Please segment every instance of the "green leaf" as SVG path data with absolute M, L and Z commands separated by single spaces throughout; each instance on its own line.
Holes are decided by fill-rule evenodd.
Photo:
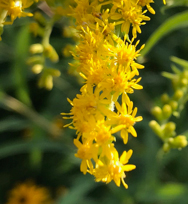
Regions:
M 163 6 L 161 10 L 163 12 L 164 12 L 168 9 L 180 6 L 188 6 L 188 0 L 171 0 L 168 2 L 167 0 L 167 5 Z
M 184 60 L 174 56 L 172 56 L 171 59 L 171 61 L 176 63 L 181 66 L 187 69 L 188 69 L 188 61 Z
M 32 150 L 35 149 L 39 149 L 42 151 L 51 151 L 63 153 L 68 153 L 70 149 L 71 148 L 66 145 L 58 142 L 54 142 L 49 140 L 31 141 L 30 142 L 21 140 L 22 141 L 13 142 L 6 144 L 1 145 L 0 148 L 0 159 L 2 159 L 11 156 L 18 155 L 16 154 L 28 153 Z
M 15 48 L 15 54 L 12 66 L 12 79 L 15 83 L 15 87 L 17 96 L 17 98 L 25 104 L 29 106 L 31 106 L 31 102 L 28 91 L 27 84 L 27 69 L 26 60 L 28 56 L 30 41 L 30 39 L 29 26 L 24 26 L 22 27 L 21 27 L 16 39 Z
M 68 194 L 64 195 L 58 200 L 57 204 L 69 204 L 82 203 L 79 201 L 87 199 L 85 198 L 88 192 L 90 191 L 98 185 L 102 185 L 100 183 L 96 183 L 94 180 L 92 175 L 85 175 L 81 174 L 75 178 L 72 186 L 74 186 L 69 190 Z
M 21 119 L 20 119 L 16 117 L 9 117 L 7 118 L 2 121 L 0 121 L 0 132 L 7 131 L 13 131 L 20 130 L 24 128 L 28 127 L 28 121 Z
M 144 57 L 154 46 L 158 41 L 171 32 L 175 30 L 183 28 L 188 26 L 188 11 L 184 11 L 186 12 L 179 13 L 171 17 L 164 22 L 150 37 L 146 43 L 145 47 L 144 48 L 141 52 L 142 57 Z

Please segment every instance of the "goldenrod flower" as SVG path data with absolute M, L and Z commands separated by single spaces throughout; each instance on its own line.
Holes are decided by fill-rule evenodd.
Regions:
M 99 88 L 95 88 L 94 92 L 92 87 L 91 85 L 87 85 L 81 88 L 81 90 L 82 94 L 77 94 L 77 98 L 73 99 L 73 102 L 69 99 L 68 99 L 71 105 L 73 106 L 70 114 L 62 114 L 65 115 L 73 115 L 69 117 L 64 117 L 64 118 L 73 120 L 69 125 L 73 124 L 73 128 L 77 129 L 77 133 L 83 130 L 83 126 L 82 124 L 91 120 L 94 121 L 99 119 L 103 119 L 104 115 L 108 114 L 108 113 L 105 107 L 110 105 L 110 101 L 106 99 L 105 100 L 105 95 L 100 93 L 101 90 Z
M 111 19 L 114 20 L 119 20 L 115 23 L 118 24 L 122 24 L 121 27 L 121 31 L 126 33 L 127 35 L 129 32 L 130 27 L 132 24 L 132 34 L 135 39 L 137 36 L 137 32 L 140 33 L 141 33 L 141 31 L 140 26 L 145 24 L 146 23 L 141 21 L 149 21 L 150 19 L 149 17 L 144 15 L 147 11 L 147 10 L 142 11 L 142 8 L 139 4 L 138 6 L 138 2 L 134 2 L 133 0 L 124 0 L 123 3 L 114 3 L 114 5 L 111 10 Z
M 129 152 L 124 151 L 119 160 L 118 152 L 114 150 L 115 151 L 111 152 L 111 160 L 106 159 L 98 160 L 97 164 L 96 162 L 96 167 L 94 172 L 94 176 L 95 176 L 97 182 L 100 181 L 107 183 L 111 182 L 113 179 L 117 186 L 120 186 L 121 181 L 126 189 L 129 186 L 125 183 L 124 179 L 126 176 L 124 172 L 126 171 L 130 171 L 136 168 L 136 166 L 131 164 L 127 164 L 131 156 L 133 151 L 131 150 L 127 151 Z
M 83 145 L 78 139 L 74 139 L 74 143 L 75 145 L 78 149 L 77 153 L 74 155 L 77 157 L 81 159 L 82 159 L 82 161 L 80 167 L 80 171 L 84 173 L 85 175 L 87 172 L 88 167 L 89 169 L 89 170 L 92 174 L 93 170 L 93 165 L 91 161 L 91 159 L 95 159 L 93 160 L 97 161 L 98 151 L 98 149 L 96 145 L 91 142 L 93 141 L 86 141 Z
M 113 133 L 120 131 L 121 131 L 121 136 L 125 145 L 128 141 L 128 133 L 130 133 L 135 137 L 137 137 L 137 135 L 136 131 L 133 126 L 134 126 L 135 123 L 141 121 L 142 119 L 142 117 L 141 116 L 135 117 L 137 112 L 137 108 L 134 108 L 134 111 L 133 108 L 133 103 L 126 94 L 123 94 L 122 97 L 122 107 L 117 101 L 115 104 L 116 107 L 118 112 L 117 113 L 113 112 L 114 116 L 111 117 L 108 123 L 114 127 L 111 131 Z
M 0 3 L 0 8 L 6 10 L 7 10 L 7 16 L 10 16 L 11 17 L 11 21 L 10 23 L 14 23 L 13 22 L 17 17 L 21 18 L 20 17 L 30 16 L 34 15 L 32 13 L 28 13 L 24 12 L 24 8 L 25 9 L 29 7 L 33 4 L 33 0 L 1 0 Z M 10 22 L 8 22 L 4 23 L 7 24 Z
M 155 10 L 150 6 L 150 3 L 154 3 L 154 1 L 152 0 L 139 0 L 138 3 L 138 5 L 141 5 L 142 7 L 146 6 L 150 13 L 155 14 Z
M 136 165 L 126 165 L 132 154 L 132 150 L 123 153 L 120 159 L 114 143 L 117 140 L 113 134 L 120 131 L 121 136 L 125 144 L 128 142 L 128 133 L 131 133 L 135 138 L 137 135 L 136 131 L 133 127 L 135 123 L 142 120 L 141 116 L 136 117 L 137 108 L 133 108 L 133 103 L 129 98 L 127 94 L 134 92 L 134 89 L 142 89 L 142 86 L 138 84 L 142 77 L 136 77 L 140 74 L 138 70 L 145 67 L 139 64 L 135 61 L 139 55 L 140 51 L 144 46 L 137 50 L 138 40 L 134 46 L 133 42 L 136 37 L 137 32 L 141 32 L 140 26 L 146 23 L 142 22 L 150 19 L 144 15 L 147 10 L 142 10 L 144 5 L 151 10 L 150 5 L 153 1 L 125 0 L 112 0 L 106 1 L 100 0 L 100 3 L 96 0 L 91 1 L 87 0 L 74 0 L 78 4 L 74 7 L 71 7 L 72 11 L 69 15 L 75 18 L 76 22 L 76 28 L 80 36 L 79 43 L 76 47 L 75 52 L 71 54 L 74 56 L 75 62 L 72 66 L 77 66 L 76 70 L 85 81 L 85 85 L 81 89 L 81 94 L 77 94 L 76 98 L 72 100 L 68 99 L 72 107 L 70 114 L 62 113 L 70 117 L 62 117 L 65 119 L 71 119 L 72 123 L 65 125 L 76 130 L 77 138 L 73 141 L 78 149 L 75 156 L 82 159 L 80 170 L 85 174 L 88 172 L 96 177 L 96 181 L 100 181 L 108 183 L 113 180 L 118 187 L 122 181 L 126 189 L 128 186 L 124 181 L 125 175 L 125 171 L 130 171 L 134 169 Z M 128 35 L 131 24 L 132 25 L 133 40 L 123 40 L 114 34 L 115 26 L 121 24 L 121 30 Z M 103 5 L 112 4 L 112 7 L 108 9 L 103 9 Z M 118 103 L 117 98 L 122 95 L 122 104 Z M 115 19 L 116 22 L 110 21 Z M 116 108 L 117 112 L 113 109 Z
M 45 204 L 50 204 L 52 203 L 50 198 L 49 193 L 46 188 L 37 186 L 35 185 L 31 182 L 27 182 L 25 183 L 19 184 L 15 186 L 16 187 L 12 189 L 9 194 L 8 200 L 6 204 Z

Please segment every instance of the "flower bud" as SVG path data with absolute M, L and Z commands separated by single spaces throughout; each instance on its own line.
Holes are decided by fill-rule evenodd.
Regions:
M 182 87 L 187 86 L 188 82 L 188 79 L 186 78 L 182 78 L 180 81 L 180 86 L 184 86 Z
M 152 108 L 151 112 L 158 120 L 162 120 L 163 117 L 161 108 L 158 106 L 154 106 L 156 107 Z
M 39 24 L 35 22 L 31 22 L 33 23 L 30 23 L 29 28 L 31 33 L 32 32 L 35 36 L 39 36 L 43 37 L 44 35 L 44 31 L 45 33 L 44 27 L 43 29 L 40 25 L 39 27 Z
M 42 14 L 40 13 L 42 12 L 35 12 L 34 15 L 34 19 L 42 25 L 45 26 L 46 24 L 46 20 Z
M 168 143 L 164 143 L 163 148 L 163 149 L 164 152 L 168 152 L 170 149 L 170 145 Z
M 184 94 L 182 90 L 180 89 L 176 90 L 176 91 L 173 97 L 175 101 L 176 100 L 179 100 Z
M 33 57 L 29 57 L 26 62 L 28 65 L 38 64 L 42 64 L 43 62 L 43 57 L 41 56 L 31 56 Z
M 35 64 L 32 68 L 32 72 L 35 74 L 37 74 L 41 73 L 41 72 L 43 69 L 43 65 L 39 64 Z
M 184 70 L 182 74 L 183 79 L 184 78 L 188 78 L 188 70 Z
M 29 50 L 31 54 L 33 54 L 42 53 L 43 51 L 43 46 L 39 43 L 35 44 L 33 44 L 31 45 Z
M 49 68 L 44 71 L 50 75 L 55 76 L 53 77 L 58 77 L 62 74 L 61 73 L 59 70 L 51 68 Z
M 42 75 L 39 80 L 38 83 L 39 88 L 43 88 L 43 87 L 47 89 L 47 90 L 51 90 L 53 87 L 53 77 L 52 76 L 45 73 L 43 74 Z
M 187 140 L 186 136 L 182 135 L 178 135 L 178 136 L 174 138 L 173 142 L 171 143 L 172 147 L 172 148 L 176 148 L 180 149 L 186 147 L 188 143 Z
M 172 109 L 170 105 L 169 104 L 165 104 L 167 105 L 164 105 L 162 110 L 163 112 L 164 119 L 166 119 L 170 117 L 172 113 Z
M 169 104 L 171 107 L 174 112 L 178 107 L 178 102 L 173 100 L 172 99 L 169 103 Z
M 160 137 L 162 137 L 162 130 L 160 125 L 154 120 L 153 120 L 151 121 L 150 121 L 149 125 L 150 127 L 155 133 L 157 135 Z
M 55 63 L 56 62 L 59 60 L 59 57 L 57 53 L 53 47 L 54 46 L 49 45 L 45 47 L 44 48 L 44 52 L 45 56 L 49 58 L 51 61 Z
M 164 93 L 163 95 L 162 93 L 161 100 L 164 104 L 165 104 L 169 102 L 169 98 L 168 94 Z
M 163 130 L 163 138 L 167 138 L 172 137 L 175 135 L 176 124 L 173 122 L 169 122 L 165 124 Z

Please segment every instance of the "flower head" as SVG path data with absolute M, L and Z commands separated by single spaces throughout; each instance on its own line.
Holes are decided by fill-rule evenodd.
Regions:
M 3 10 L 7 10 L 7 16 L 10 16 L 11 20 L 10 24 L 11 22 L 12 24 L 14 20 L 18 17 L 20 18 L 21 17 L 30 16 L 34 15 L 32 13 L 28 13 L 24 12 L 24 9 L 29 7 L 33 4 L 33 0 L 1 0 L 0 3 L 0 8 L 5 9 Z M 8 24 L 8 22 L 4 23 L 7 24 Z
M 121 136 L 125 144 L 127 143 L 128 139 L 128 133 L 130 133 L 135 137 L 137 137 L 137 135 L 136 131 L 133 126 L 134 126 L 135 123 L 141 121 L 142 119 L 142 117 L 141 116 L 135 117 L 137 112 L 137 108 L 134 108 L 134 111 L 133 108 L 133 103 L 126 94 L 123 94 L 122 97 L 122 107 L 117 101 L 115 104 L 116 107 L 118 112 L 116 113 L 110 118 L 109 123 L 110 124 L 114 127 L 111 131 L 113 133 L 120 131 L 121 131 Z
M 9 194 L 8 200 L 6 204 L 45 204 L 50 204 L 52 203 L 48 192 L 46 188 L 40 187 L 31 182 L 27 182 L 25 183 L 19 184 L 15 186 L 16 187 L 12 189 Z
M 96 179 L 96 181 L 101 181 L 107 183 L 111 182 L 113 179 L 117 186 L 120 186 L 121 180 L 125 188 L 128 188 L 128 185 L 125 183 L 124 178 L 126 177 L 125 172 L 126 171 L 130 171 L 136 168 L 135 165 L 129 164 L 127 164 L 131 156 L 133 151 L 131 150 L 127 151 L 129 152 L 124 151 L 119 160 L 118 152 L 115 150 L 113 151 L 111 155 L 112 158 L 110 160 L 106 159 L 97 160 L 99 161 L 96 163 L 96 167 L 94 173 L 94 175 Z

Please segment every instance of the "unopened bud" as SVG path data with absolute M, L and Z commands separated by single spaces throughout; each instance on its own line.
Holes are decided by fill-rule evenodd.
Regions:
M 39 64 L 35 64 L 32 68 L 32 72 L 35 74 L 37 74 L 41 73 L 41 72 L 43 69 L 43 65 Z
M 173 100 L 172 99 L 169 103 L 169 104 L 171 107 L 174 112 L 176 110 L 178 106 L 178 102 Z
M 59 60 L 59 57 L 57 53 L 53 47 L 54 46 L 49 45 L 44 48 L 44 53 L 46 56 L 47 57 L 53 62 L 55 63 L 56 62 Z
M 157 135 L 160 137 L 162 137 L 162 130 L 160 125 L 154 120 L 153 120 L 151 121 L 150 121 L 149 125 L 150 127 L 155 133 Z
M 38 86 L 41 88 L 43 88 L 43 87 L 47 89 L 47 90 L 51 90 L 53 87 L 53 77 L 51 75 L 43 74 L 40 78 L 38 82 Z
M 162 117 L 162 111 L 160 107 L 158 106 L 154 106 L 156 107 L 152 108 L 151 112 L 158 120 L 162 120 L 163 115 Z
M 180 86 L 184 86 L 182 87 L 187 86 L 188 82 L 188 80 L 186 78 L 182 78 L 184 79 L 181 79 L 180 84 Z
M 43 57 L 41 56 L 31 56 L 33 57 L 29 57 L 26 62 L 28 65 L 38 64 L 42 64 L 43 62 Z
M 42 12 L 35 12 L 34 15 L 34 19 L 40 23 L 41 25 L 45 26 L 46 24 L 46 20 L 42 14 L 40 13 Z
M 172 148 L 179 148 L 177 149 L 181 148 L 179 149 L 186 147 L 188 143 L 187 140 L 186 136 L 182 135 L 178 135 L 180 136 L 175 137 L 173 142 L 172 143 Z
M 163 148 L 163 149 L 164 152 L 168 152 L 170 149 L 170 145 L 168 143 L 164 143 Z
M 30 22 L 29 28 L 32 33 L 36 36 L 38 36 L 38 35 L 42 37 L 44 36 L 44 32 L 45 32 L 44 28 L 41 27 L 38 23 L 34 22 L 32 22 L 31 24 Z
M 48 73 L 50 75 L 55 76 L 53 77 L 58 77 L 62 74 L 61 73 L 59 70 L 51 68 L 49 68 L 45 70 L 47 74 Z
M 169 102 L 169 98 L 168 94 L 164 93 L 163 95 L 162 93 L 161 100 L 164 104 L 165 104 Z
M 35 44 L 33 44 L 31 45 L 29 50 L 31 54 L 33 54 L 42 53 L 43 51 L 43 46 L 39 43 Z
M 182 74 L 183 79 L 184 78 L 188 78 L 188 70 L 184 70 Z
M 165 124 L 163 130 L 163 138 L 167 138 L 171 137 L 175 135 L 176 124 L 173 122 L 169 122 Z
M 172 109 L 170 105 L 166 104 L 167 105 L 164 105 L 162 110 L 163 112 L 164 119 L 166 119 L 170 117 L 172 113 Z
M 178 89 L 178 91 L 177 89 L 173 97 L 175 101 L 176 100 L 179 100 L 184 94 L 182 90 Z

